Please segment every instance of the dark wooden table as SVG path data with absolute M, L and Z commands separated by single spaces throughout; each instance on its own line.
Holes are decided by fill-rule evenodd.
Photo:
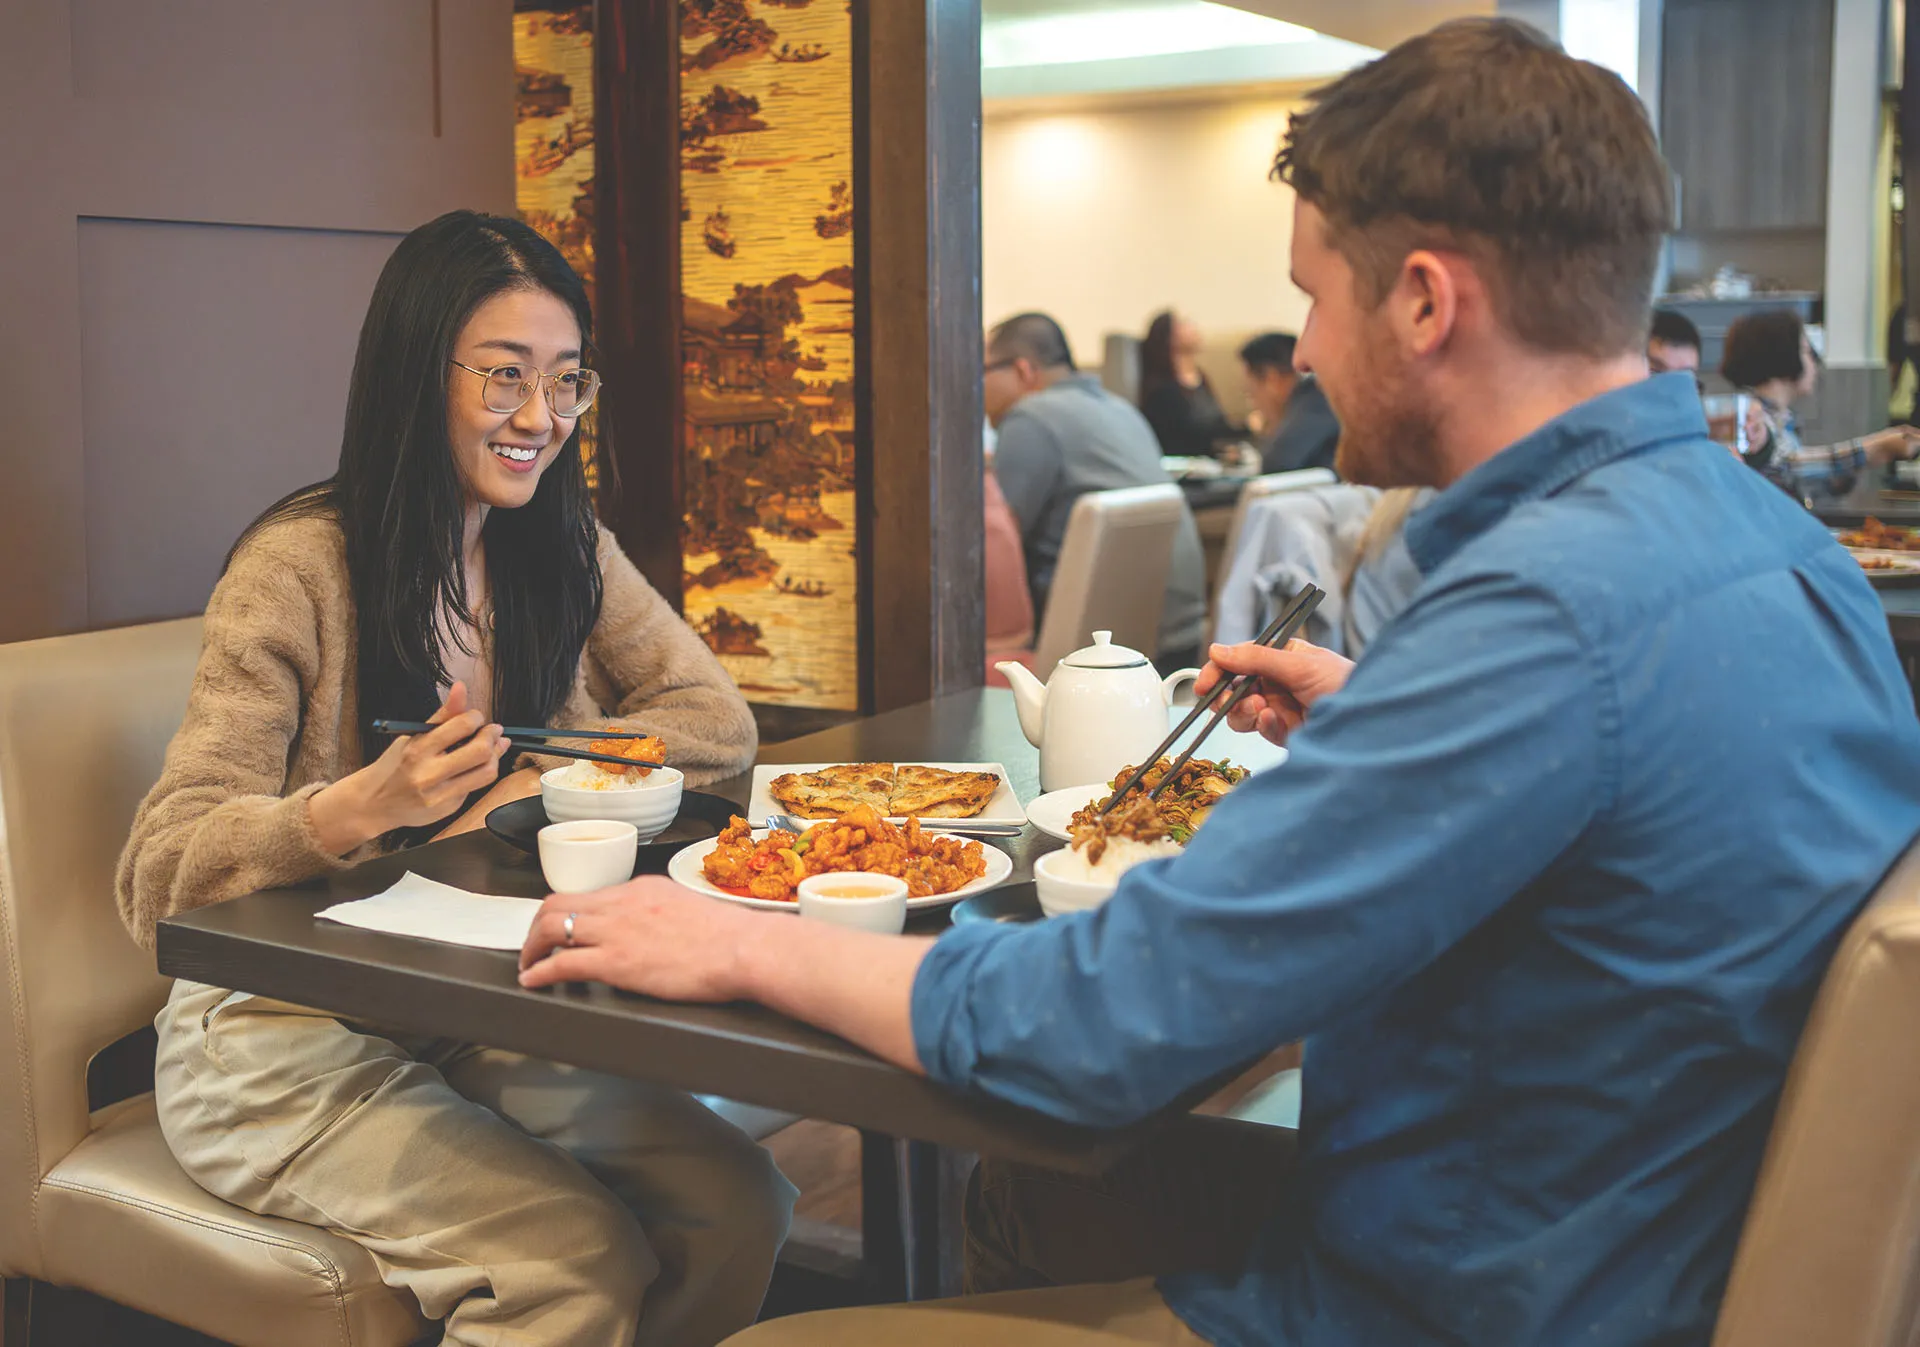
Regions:
M 1832 529 L 1859 528 L 1869 516 L 1892 525 L 1920 528 L 1920 493 L 1905 484 L 1893 485 L 1878 471 L 1864 475 L 1851 491 L 1838 498 L 1813 501 L 1809 509 Z M 1920 588 L 1881 584 L 1876 586 L 1895 646 L 1914 692 L 1916 708 L 1920 710 Z
M 1905 484 L 1890 486 L 1882 473 L 1876 470 L 1862 475 L 1852 490 L 1839 498 L 1814 499 L 1810 507 L 1815 516 L 1832 528 L 1857 528 L 1870 516 L 1890 524 L 1920 526 L 1920 492 Z
M 1886 613 L 1895 644 L 1903 653 L 1920 648 L 1920 587 L 1882 587 L 1877 590 Z
M 1243 476 L 1223 474 L 1211 477 L 1191 477 L 1180 480 L 1179 484 L 1189 506 L 1196 514 L 1209 509 L 1225 508 L 1230 509 L 1236 504 L 1240 490 L 1249 479 Z
M 690 1006 L 663 1002 L 591 984 L 531 992 L 517 985 L 514 955 L 398 937 L 313 919 L 316 909 L 383 890 L 407 870 L 484 893 L 539 897 L 547 893 L 536 860 L 483 831 L 382 858 L 310 884 L 258 893 L 168 919 L 158 929 L 158 967 L 169 975 L 281 999 L 416 1033 L 452 1037 L 856 1126 L 863 1131 L 863 1214 L 869 1271 L 883 1295 L 932 1295 L 940 1282 L 934 1145 L 1084 1172 L 1100 1172 L 1157 1126 L 1157 1119 L 1115 1132 L 1092 1131 L 947 1089 L 892 1066 L 847 1042 L 753 1005 Z M 815 733 L 764 751 L 765 761 L 1002 761 L 1022 799 L 1037 794 L 1037 756 L 1020 733 L 1010 693 L 983 689 Z M 1019 837 L 988 840 L 1010 852 L 1016 881 L 1029 878 L 1033 857 L 1060 844 L 1028 828 Z M 744 775 L 707 789 L 745 803 L 750 779 Z M 1208 1093 L 1204 1089 L 1161 1116 L 1168 1117 Z M 889 1180 L 904 1183 L 909 1200 L 902 1204 Z M 938 930 L 945 916 L 915 926 Z

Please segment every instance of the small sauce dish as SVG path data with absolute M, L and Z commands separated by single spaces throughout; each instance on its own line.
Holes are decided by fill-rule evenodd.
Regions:
M 633 876 L 639 836 L 633 823 L 609 820 L 578 820 L 551 824 L 539 830 L 536 840 L 543 875 L 554 893 L 587 893 L 619 883 Z
M 886 934 L 900 934 L 904 929 L 908 888 L 904 880 L 872 872 L 833 872 L 805 877 L 796 888 L 800 917 L 850 928 Z

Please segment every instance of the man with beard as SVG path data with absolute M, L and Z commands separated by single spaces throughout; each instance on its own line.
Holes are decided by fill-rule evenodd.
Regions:
M 984 1162 L 967 1213 L 973 1286 L 1030 1288 L 959 1300 L 772 1321 L 740 1335 L 751 1344 L 1007 1342 L 1672 1347 L 1707 1344 L 1788 1062 L 1829 954 L 1867 895 L 1920 826 L 1920 730 L 1878 603 L 1857 567 L 1806 514 L 1710 441 L 1689 375 L 1646 376 L 1648 300 L 1671 183 L 1640 103 L 1619 79 L 1513 22 L 1472 18 L 1440 27 L 1322 89 L 1292 121 L 1275 170 L 1296 192 L 1292 274 L 1313 302 L 1298 352 L 1340 415 L 1339 473 L 1353 481 L 1437 490 L 1404 530 L 1422 585 L 1355 664 L 1311 647 L 1217 649 L 1207 683 L 1243 671 L 1260 681 L 1234 720 L 1289 744 L 1290 758 L 1227 795 L 1181 856 L 1136 866 L 1102 908 L 1022 928 L 969 923 L 934 941 L 866 935 L 705 902 L 653 877 L 542 910 L 523 956 L 529 985 L 590 976 L 673 998 L 758 998 L 945 1083 L 1088 1125 L 1129 1123 L 1279 1044 L 1305 1038 L 1305 1095 L 1299 1134 L 1192 1118 L 1096 1182 Z

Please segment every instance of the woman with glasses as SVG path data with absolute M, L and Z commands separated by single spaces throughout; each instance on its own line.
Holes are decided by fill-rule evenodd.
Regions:
M 272 506 L 237 542 L 206 612 L 204 646 L 185 717 L 119 863 L 118 896 L 129 929 L 150 947 L 157 919 L 259 889 L 306 881 L 378 853 L 478 824 L 495 803 L 537 791 L 538 757 L 517 757 L 501 723 L 589 726 L 610 718 L 663 739 L 668 759 L 695 784 L 744 769 L 757 742 L 750 712 L 711 654 L 596 524 L 577 432 L 600 382 L 584 365 L 592 324 L 583 284 L 550 244 L 520 222 L 459 211 L 426 224 L 401 242 L 377 281 L 354 364 L 338 471 Z M 755 1319 L 795 1193 L 758 1145 L 693 1099 L 674 1091 L 181 981 L 157 1021 L 156 1104 L 167 1143 L 187 1173 L 215 1195 L 257 1212 L 323 1226 L 366 1247 L 388 1283 L 410 1290 L 450 1343 L 709 1344 Z M 383 742 L 369 730 L 373 717 L 435 721 L 432 732 Z
M 1792 403 L 1813 393 L 1820 369 L 1800 317 L 1788 308 L 1748 314 L 1730 324 L 1724 342 L 1721 373 L 1736 389 L 1756 395 L 1764 420 L 1763 434 L 1745 458 L 1796 497 L 1846 494 L 1864 467 L 1910 456 L 1920 435 L 1910 427 L 1895 426 L 1841 443 L 1812 446 L 1802 445 Z

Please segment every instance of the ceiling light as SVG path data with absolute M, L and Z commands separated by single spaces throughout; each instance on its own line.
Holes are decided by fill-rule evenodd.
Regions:
M 1164 3 L 1099 11 L 1050 15 L 993 21 L 982 28 L 982 65 L 988 69 L 1078 63 L 1311 41 L 1320 35 L 1309 28 L 1203 0 L 1168 0 Z

